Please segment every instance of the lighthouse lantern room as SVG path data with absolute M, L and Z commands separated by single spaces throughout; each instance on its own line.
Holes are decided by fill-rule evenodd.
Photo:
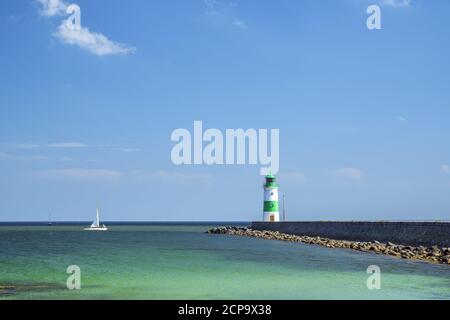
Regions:
M 263 187 L 264 189 L 264 206 L 263 221 L 268 222 L 279 222 L 279 216 L 278 193 L 278 184 L 276 183 L 276 179 L 274 175 L 270 174 L 265 177 L 265 183 Z

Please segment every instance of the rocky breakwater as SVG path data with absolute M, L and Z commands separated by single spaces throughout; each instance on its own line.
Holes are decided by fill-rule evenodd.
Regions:
M 365 242 L 327 239 L 329 238 L 304 236 L 281 233 L 277 231 L 267 231 L 253 230 L 247 227 L 241 227 L 229 226 L 227 227 L 219 227 L 208 230 L 206 233 L 213 234 L 218 234 L 254 237 L 271 240 L 276 240 L 318 245 L 330 248 L 342 248 L 387 255 L 405 259 L 421 260 L 433 263 L 437 263 L 450 265 L 450 248 L 442 248 L 437 246 L 427 247 L 421 246 L 415 247 L 395 244 L 390 242 L 386 243 L 381 243 L 377 241 Z

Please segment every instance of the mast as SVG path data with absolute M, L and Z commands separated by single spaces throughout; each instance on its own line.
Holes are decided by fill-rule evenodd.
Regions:
M 99 219 L 99 210 L 97 207 L 96 214 L 96 225 L 97 227 L 100 226 Z

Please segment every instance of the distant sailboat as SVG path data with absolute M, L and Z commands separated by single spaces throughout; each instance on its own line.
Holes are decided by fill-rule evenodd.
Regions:
M 50 211 L 49 216 L 49 220 L 47 225 L 50 226 L 52 226 L 52 215 Z
M 106 231 L 109 229 L 103 224 L 104 225 L 100 225 L 99 213 L 99 209 L 97 207 L 96 214 L 96 220 L 94 221 L 90 227 L 84 228 L 84 230 L 93 231 Z

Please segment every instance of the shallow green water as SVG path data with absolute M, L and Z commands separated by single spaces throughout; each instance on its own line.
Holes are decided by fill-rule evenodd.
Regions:
M 136 226 L 110 226 L 110 231 L 98 233 L 82 231 L 82 226 L 0 226 L 0 286 L 9 285 L 16 287 L 0 291 L 0 299 L 450 299 L 450 267 L 402 260 L 390 257 L 341 249 L 331 249 L 315 246 L 250 238 L 204 234 L 209 225 L 140 225 Z M 81 290 L 66 290 L 66 270 L 69 265 L 78 265 L 81 269 Z M 368 290 L 366 284 L 368 276 L 366 269 L 369 265 L 378 265 L 382 271 L 381 290 Z

